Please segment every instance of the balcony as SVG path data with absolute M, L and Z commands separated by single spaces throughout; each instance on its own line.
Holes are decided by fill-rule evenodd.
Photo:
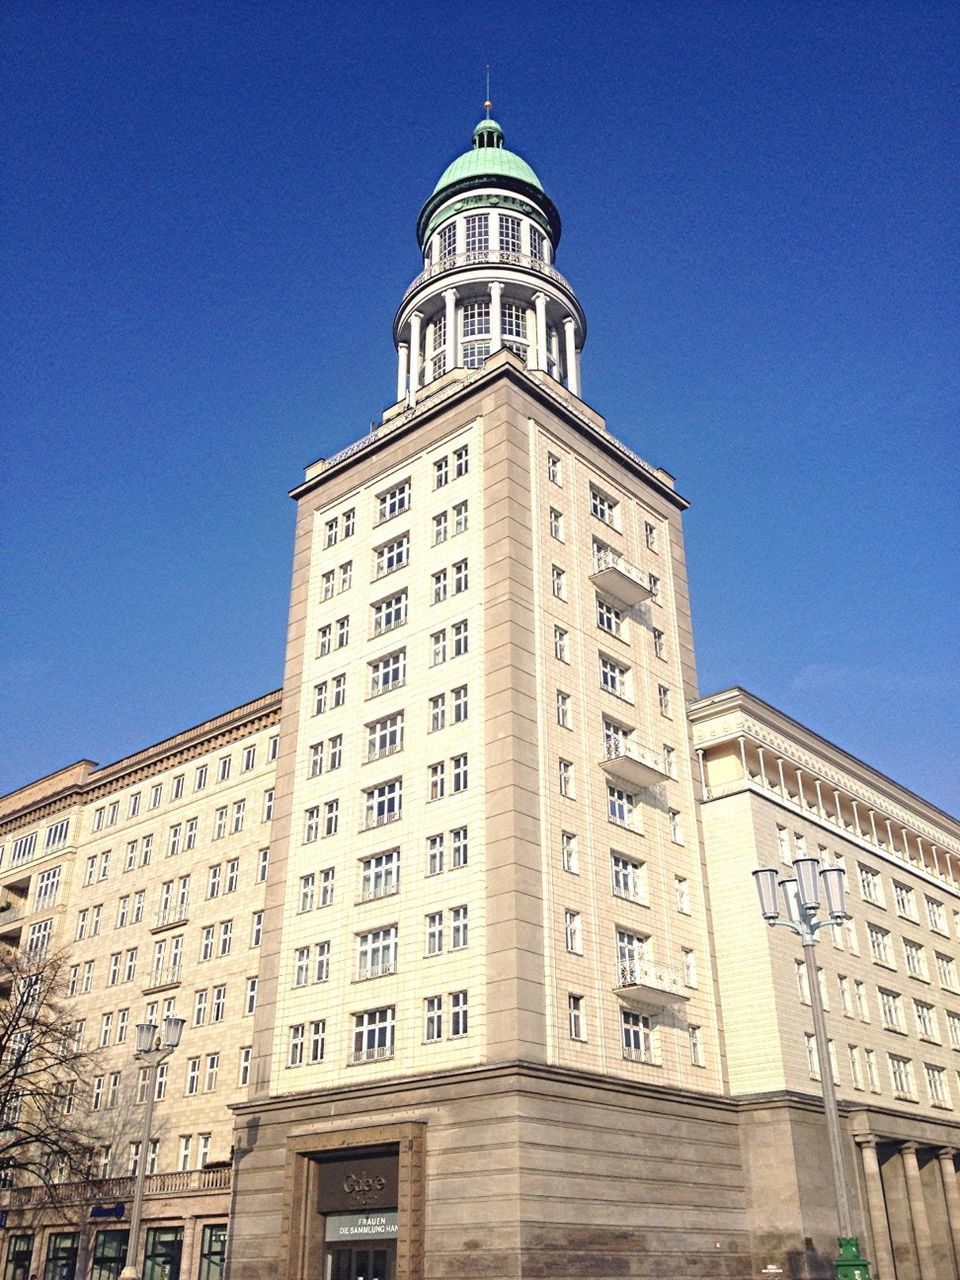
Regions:
M 493 265 L 512 266 L 537 273 L 554 282 L 572 294 L 572 289 L 568 282 L 554 267 L 540 259 L 517 252 L 504 250 L 489 249 L 482 251 L 475 251 L 449 256 L 432 263 L 411 282 L 404 294 L 404 301 L 423 284 L 436 276 L 468 267 Z
M 192 1194 L 229 1190 L 232 1182 L 232 1168 L 219 1166 L 187 1171 L 171 1171 L 146 1175 L 145 1181 L 145 1197 Z M 99 1203 L 116 1203 L 133 1200 L 135 1181 L 134 1176 L 121 1176 L 58 1185 L 58 1193 L 64 1203 L 88 1203 L 93 1200 Z M 4 1207 L 24 1209 L 48 1204 L 50 1194 L 45 1187 L 37 1185 L 0 1191 L 0 1202 Z
M 169 964 L 155 969 L 148 975 L 143 990 L 144 995 L 178 985 L 181 980 L 181 964 Z
M 31 913 L 27 901 L 19 902 L 11 899 L 4 907 L 0 908 L 0 937 L 16 932 L 20 932 L 25 917 Z
M 187 922 L 189 914 L 189 903 L 179 903 L 166 907 L 161 907 L 156 914 L 155 922 L 151 929 L 152 934 Z
M 668 967 L 645 961 L 640 960 L 620 963 L 617 969 L 617 984 L 614 990 L 619 997 L 632 1006 L 647 1008 L 663 1008 L 686 1002 L 689 998 L 683 989 L 681 975 Z
M 362 981 L 390 975 L 396 972 L 396 961 L 388 961 L 383 963 L 358 967 L 357 977 L 357 981 Z
M 354 1050 L 350 1061 L 355 1064 L 391 1059 L 394 1055 L 394 1048 L 393 1044 L 389 1044 Z
M 658 754 L 635 743 L 632 739 L 623 737 L 604 738 L 601 767 L 609 776 L 616 777 L 632 787 L 644 787 L 653 785 L 668 777 L 661 758 Z
M 627 607 L 632 607 L 651 598 L 652 592 L 641 571 L 609 548 L 594 554 L 590 580 L 601 593 Z

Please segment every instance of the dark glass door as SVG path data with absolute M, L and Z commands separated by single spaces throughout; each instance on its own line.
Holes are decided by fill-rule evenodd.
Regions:
M 394 1250 L 381 1247 L 368 1247 L 362 1246 L 344 1247 L 334 1246 L 331 1251 L 331 1271 L 330 1280 L 393 1280 L 392 1254 Z

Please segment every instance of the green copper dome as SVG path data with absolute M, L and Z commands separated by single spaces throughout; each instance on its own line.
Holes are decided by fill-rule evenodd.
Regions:
M 445 188 L 465 179 L 473 179 L 478 177 L 511 178 L 528 184 L 542 192 L 543 188 L 538 177 L 529 164 L 518 155 L 503 147 L 503 131 L 497 122 L 485 119 L 480 122 L 474 131 L 472 148 L 453 161 L 442 174 L 434 189 L 434 195 Z
M 560 220 L 556 209 L 531 166 L 520 156 L 505 148 L 503 129 L 493 119 L 482 119 L 474 130 L 471 149 L 462 154 L 445 169 L 420 214 L 417 227 L 418 242 L 423 249 L 427 235 L 435 229 L 434 216 L 452 198 L 489 186 L 498 187 L 537 205 L 555 248 L 560 238 Z

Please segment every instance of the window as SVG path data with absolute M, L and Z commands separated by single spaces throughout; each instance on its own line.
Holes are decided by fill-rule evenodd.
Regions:
M 405 649 L 401 649 L 368 664 L 368 668 L 370 672 L 370 696 L 376 696 L 389 690 L 397 688 L 405 683 L 406 655 Z
M 357 976 L 359 980 L 375 978 L 395 972 L 397 956 L 397 927 L 395 924 L 358 935 L 357 940 Z
M 239 833 L 243 828 L 245 809 L 245 800 L 241 799 L 234 803 L 231 825 L 231 834 Z
M 408 479 L 378 496 L 378 523 L 384 522 L 409 509 L 410 505 L 411 485 Z
M 915 1097 L 915 1089 L 912 1062 L 909 1058 L 890 1053 L 888 1057 L 892 1083 L 896 1095 L 909 1098 Z
M 579 867 L 577 837 L 574 833 L 563 831 L 561 835 L 561 863 L 564 871 L 573 874 L 579 874 Z
M 889 931 L 873 924 L 868 924 L 867 929 L 871 956 L 875 962 L 893 968 L 893 959 Z
M 216 809 L 213 836 L 214 840 L 219 839 L 224 837 L 226 833 L 228 811 L 226 805 Z
M 951 1105 L 946 1071 L 941 1067 L 931 1064 L 925 1064 L 924 1069 L 928 1093 L 931 1103 L 936 1106 L 947 1107 Z
M 702 1035 L 702 1027 L 690 1024 L 688 1027 L 688 1035 L 691 1065 L 699 1067 L 703 1067 L 705 1064 Z
M 881 1092 L 875 1051 L 868 1048 L 864 1050 L 864 1058 L 866 1067 L 869 1086 L 872 1092 L 877 1093 Z
M 327 601 L 333 597 L 335 590 L 335 571 L 331 569 L 323 574 L 321 579 L 322 589 L 322 600 Z
M 658 539 L 658 532 L 655 525 L 648 521 L 644 525 L 645 544 L 647 549 L 655 553 L 659 552 Z
M 444 260 L 455 257 L 456 253 L 456 224 L 452 222 L 440 230 L 439 241 L 439 260 Z
M 404 714 L 400 712 L 367 725 L 367 759 L 372 760 L 395 753 L 403 747 Z
M 599 659 L 600 675 L 600 687 L 620 698 L 627 699 L 628 695 L 629 668 L 628 668 L 601 654 Z
M 313 778 L 318 776 L 322 773 L 323 765 L 323 741 L 311 745 L 309 759 L 309 777 Z
M 373 605 L 373 632 L 375 636 L 396 628 L 406 622 L 407 616 L 407 593 L 405 589 L 404 591 L 380 601 Z
M 919 1033 L 922 1037 L 939 1042 L 939 1036 L 934 1005 L 914 998 L 914 1010 Z
M 402 780 L 398 779 L 378 785 L 365 791 L 365 824 L 367 828 L 383 825 L 399 819 L 402 813 Z
M 695 952 L 689 948 L 681 948 L 682 973 L 684 985 L 691 988 L 696 988 L 698 984 L 696 959 Z
M 449 465 L 447 456 L 446 455 L 435 460 L 433 464 L 434 470 L 434 488 L 437 489 L 445 486 L 449 480 Z
M 591 513 L 604 523 L 612 527 L 617 527 L 617 511 L 620 504 L 608 495 L 591 485 L 590 489 L 591 505 Z
M 314 953 L 314 981 L 319 983 L 328 981 L 329 977 L 330 945 L 329 941 L 324 941 L 315 944 Z
M 622 854 L 612 851 L 611 856 L 613 891 L 615 896 L 642 903 L 648 902 L 647 871 L 644 863 L 630 859 Z
M 402 568 L 409 562 L 409 536 L 405 534 L 400 537 L 377 548 L 375 552 L 375 577 L 379 578 L 385 576 Z
M 672 714 L 671 690 L 662 684 L 658 686 L 658 699 L 660 714 L 666 718 L 670 718 Z
M 264 911 L 257 911 L 252 913 L 251 922 L 251 926 L 250 947 L 255 948 L 261 946 L 263 931 Z
M 504 214 L 499 214 L 499 245 L 501 253 L 520 254 L 521 250 L 521 220 L 517 217 Z
M 456 794 L 465 791 L 468 786 L 468 754 L 461 754 L 451 758 L 452 774 L 452 792 Z
M 572 762 L 561 758 L 558 762 L 558 778 L 560 795 L 567 798 L 575 798 L 575 787 L 574 766 Z
M 618 929 L 616 933 L 620 986 L 635 985 L 642 970 L 648 959 L 648 938 L 625 929 Z
M 852 1082 L 855 1089 L 862 1090 L 864 1086 L 858 1047 L 850 1043 L 848 1046 L 848 1058 Z
M 431 595 L 432 603 L 436 604 L 444 601 L 447 597 L 447 571 L 444 569 L 432 574 L 432 591 Z
M 304 1058 L 305 1025 L 301 1023 L 290 1027 L 289 1032 L 288 1054 L 287 1065 L 292 1068 L 302 1065 Z
M 560 661 L 566 663 L 570 663 L 569 651 L 568 632 L 560 627 L 554 626 L 554 649 L 555 657 Z
M 452 868 L 459 868 L 468 864 L 468 830 L 466 826 L 451 830 Z
M 438 1042 L 442 1037 L 442 996 L 431 996 L 424 999 L 424 1042 Z
M 429 728 L 430 732 L 435 732 L 441 730 L 445 725 L 445 694 L 440 694 L 429 699 L 430 716 L 429 721 Z
M 324 548 L 328 549 L 337 544 L 339 528 L 337 518 L 326 521 L 325 528 Z
M 176 775 L 172 780 L 171 789 L 171 800 L 176 800 L 182 797 L 184 789 L 184 775 Z
M 805 1046 L 808 1071 L 811 1078 L 815 1080 L 821 1080 L 821 1075 L 815 1037 L 812 1033 L 805 1033 Z
M 564 932 L 566 951 L 576 954 L 582 954 L 582 920 L 581 913 L 567 908 L 564 913 Z
M 245 1015 L 251 1015 L 255 1013 L 258 987 L 258 981 L 257 977 L 248 977 L 246 985 L 246 991 L 244 1011 Z
M 269 867 L 269 848 L 264 848 L 259 851 L 256 880 L 257 883 L 262 883 L 266 881 Z
M 360 864 L 361 877 L 360 886 L 360 899 L 366 901 L 384 897 L 399 891 L 399 849 L 392 849 L 362 860 Z
M 621 1016 L 623 1058 L 627 1060 L 651 1064 L 655 1063 L 651 1021 L 649 1016 L 622 1009 Z
M 206 989 L 195 991 L 195 996 L 193 1016 L 193 1026 L 203 1026 L 206 1022 L 206 1016 L 208 997 L 208 993 Z
M 608 633 L 617 637 L 621 637 L 623 627 L 624 613 L 599 596 L 596 598 L 597 614 L 597 626 Z
M 201 942 L 199 958 L 201 962 L 210 960 L 213 956 L 214 940 L 214 925 L 202 927 L 201 933 Z
M 468 1029 L 468 993 L 464 991 L 455 991 L 450 994 L 450 1015 L 451 1037 L 456 1038 L 466 1036 Z
M 333 678 L 333 695 L 332 704 L 334 708 L 342 707 L 345 703 L 346 676 L 341 674 Z
M 457 535 L 466 531 L 468 527 L 468 501 L 464 500 L 454 505 L 453 509 L 454 519 L 454 534 Z
M 542 261 L 544 256 L 543 252 L 544 244 L 544 234 L 538 229 L 532 226 L 529 228 L 530 242 L 530 257 L 536 261 Z
M 187 1060 L 185 1080 L 185 1095 L 192 1096 L 199 1092 L 200 1065 L 201 1061 L 200 1057 L 193 1057 Z
M 324 907 L 332 905 L 334 892 L 335 874 L 335 868 L 327 868 L 320 872 L 320 907 Z
M 233 920 L 227 920 L 220 923 L 220 934 L 218 954 L 221 958 L 230 954 L 232 946 Z
M 161 803 L 162 797 L 163 783 L 157 783 L 151 787 L 149 799 L 149 809 L 157 808 Z
M 915 895 L 913 889 L 909 887 L 894 881 L 893 886 L 894 900 L 897 913 L 901 916 L 911 920 L 917 920 Z
M 427 875 L 433 875 L 442 874 L 444 867 L 444 838 L 443 833 L 427 837 L 428 866 Z
M 952 957 L 936 952 L 936 964 L 938 977 L 941 985 L 945 988 L 953 991 L 957 991 L 957 977 L 956 962 Z
M 189 851 L 195 848 L 196 844 L 198 824 L 198 819 L 195 817 L 188 820 L 185 827 L 185 835 L 184 846 L 185 850 Z
M 468 690 L 466 685 L 454 688 L 451 692 L 453 716 L 452 715 L 453 723 L 463 723 L 468 717 Z
M 332 628 L 329 623 L 319 628 L 318 633 L 318 656 L 323 657 L 329 655 L 332 645 Z
M 217 781 L 222 782 L 229 779 L 231 770 L 231 756 L 225 756 L 220 759 L 218 763 Z
M 454 450 L 454 478 L 459 478 L 467 474 L 469 469 L 469 445 L 464 445 Z
M 608 819 L 617 825 L 636 830 L 639 811 L 636 796 L 613 784 L 607 784 L 608 808 Z
M 206 1068 L 204 1080 L 204 1092 L 212 1092 L 216 1090 L 219 1069 L 220 1057 L 219 1053 L 207 1054 L 206 1061 Z
M 448 519 L 447 512 L 443 511 L 433 517 L 433 544 L 436 545 L 446 542 L 448 534 Z
M 452 656 L 456 657 L 464 655 L 468 652 L 468 622 L 465 620 L 454 624 L 452 628 Z
M 338 734 L 330 738 L 328 742 L 328 770 L 333 771 L 341 767 L 342 761 L 342 735 Z
M 884 906 L 884 902 L 881 877 L 879 872 L 863 864 L 858 864 L 858 868 L 861 891 L 864 900 L 876 906 Z
M 564 540 L 563 525 L 563 516 L 561 512 L 552 507 L 549 510 L 549 530 L 550 536 L 562 542 Z
M 252 1054 L 252 1046 L 243 1046 L 239 1052 L 238 1075 L 238 1087 L 244 1087 L 249 1085 Z
M 327 708 L 327 682 L 325 681 L 314 686 L 314 709 L 313 714 L 318 715 L 324 713 Z
M 301 913 L 314 910 L 315 900 L 316 876 L 312 872 L 301 876 L 299 883 L 299 904 L 298 908 Z
M 436 912 L 426 916 L 426 955 L 431 956 L 439 954 L 443 951 L 443 912 Z
M 656 628 L 652 628 L 652 635 L 654 654 L 658 659 L 665 659 L 665 636 L 663 631 Z
M 339 569 L 339 574 L 338 591 L 343 592 L 349 589 L 352 584 L 352 560 L 342 563 Z
M 942 934 L 948 934 L 946 914 L 943 903 L 929 897 L 925 898 L 928 920 L 931 928 Z
M 927 962 L 923 946 L 911 940 L 903 939 L 903 945 L 904 955 L 907 972 L 912 976 L 926 980 L 928 976 Z
M 673 843 L 680 845 L 684 843 L 682 827 L 682 818 L 680 812 L 669 808 L 668 813 L 671 839 Z
M 446 661 L 446 630 L 441 630 L 431 635 L 431 665 L 434 666 L 442 663 Z
M 668 744 L 664 744 L 662 755 L 664 770 L 669 778 L 676 779 L 677 777 L 676 752 L 674 747 Z
M 453 564 L 453 594 L 458 594 L 467 590 L 469 583 L 468 564 L 468 560 L 462 560 Z
M 584 996 L 570 993 L 568 997 L 568 1030 L 570 1039 L 578 1041 L 586 1041 L 584 1008 Z
M 838 975 L 838 983 L 841 999 L 841 1005 L 844 1016 L 853 1017 L 853 1007 L 852 1003 L 850 981 L 848 977 L 844 975 Z
M 465 904 L 451 909 L 451 950 L 464 949 L 468 943 L 468 908 Z
M 904 1031 L 904 1024 L 902 1010 L 902 1000 L 898 993 L 880 987 L 878 991 L 882 1023 L 886 1030 Z
M 394 1048 L 395 1024 L 395 1012 L 393 1007 L 366 1011 L 354 1016 L 354 1036 L 353 1059 L 356 1063 L 393 1057 Z

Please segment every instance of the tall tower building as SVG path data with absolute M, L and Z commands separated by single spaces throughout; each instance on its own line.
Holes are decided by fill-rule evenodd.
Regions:
M 732 1171 L 737 1144 L 724 1090 L 686 704 L 696 693 L 681 515 L 685 507 L 671 477 L 624 446 L 579 396 L 584 316 L 572 288 L 554 266 L 560 218 L 529 164 L 505 148 L 499 125 L 482 120 L 469 149 L 446 169 L 417 221 L 424 268 L 406 291 L 393 327 L 398 351 L 397 400 L 370 435 L 310 467 L 294 494 L 298 516 L 250 1099 L 239 1108 L 237 1201 L 249 1206 L 234 1225 L 233 1265 L 243 1277 L 306 1260 L 336 1280 L 362 1275 L 522 1275 L 551 1256 L 551 1275 L 596 1270 L 598 1253 L 640 1250 L 650 1262 L 682 1253 L 690 1275 L 716 1276 L 743 1252 L 742 1192 Z M 356 1214 L 384 1207 L 391 1234 L 376 1257 Z

